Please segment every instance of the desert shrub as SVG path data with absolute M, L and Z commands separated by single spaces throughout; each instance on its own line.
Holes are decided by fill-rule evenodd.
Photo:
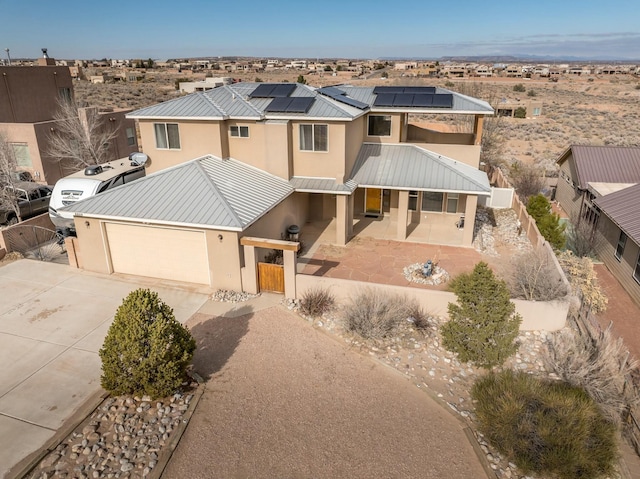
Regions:
M 594 313 L 599 313 L 604 311 L 607 307 L 608 299 L 599 286 L 597 282 L 597 275 L 593 267 L 593 263 L 591 259 L 587 257 L 577 257 L 570 251 L 565 251 L 558 254 L 558 260 L 566 275 L 570 283 L 573 294 L 580 298 Z
M 509 173 L 510 181 L 515 190 L 525 205 L 530 197 L 540 193 L 545 186 L 544 173 L 540 168 L 519 162 L 515 162 L 510 166 Z
M 333 309 L 335 305 L 335 297 L 326 289 L 318 287 L 316 288 L 310 289 L 303 293 L 300 303 L 300 307 L 303 314 L 313 317 L 319 317 Z
M 524 92 L 526 91 L 526 87 L 522 84 L 520 83 L 513 85 L 513 91 L 516 92 Z
M 472 273 L 461 274 L 450 281 L 450 286 L 457 296 L 458 304 L 448 303 L 449 321 L 441 327 L 444 348 L 456 353 L 463 362 L 471 361 L 484 368 L 489 368 L 503 364 L 506 359 L 517 351 L 518 346 L 516 342 L 521 318 L 515 311 L 515 306 L 510 300 L 510 292 L 505 282 L 496 278 L 486 263 L 480 262 L 475 267 Z
M 195 342 L 189 331 L 176 320 L 172 309 L 159 299 L 158 294 L 147 289 L 137 289 L 129 294 L 117 310 L 102 347 L 99 352 L 102 363 L 101 385 L 108 391 L 114 394 L 147 394 L 155 398 L 167 396 L 179 388 L 185 377 L 186 369 L 191 362 L 195 346 Z
M 367 339 L 380 339 L 390 336 L 397 331 L 398 327 L 418 313 L 419 309 L 416 301 L 403 296 L 367 288 L 350 298 L 343 308 L 342 313 L 342 322 L 346 330 L 354 332 Z M 421 316 L 425 313 L 420 312 Z
M 526 92 L 529 97 L 536 97 L 537 95 L 536 91 L 534 90 L 530 90 Z
M 447 80 L 444 85 L 446 86 L 444 87 L 451 88 L 455 86 L 455 83 L 452 82 Z
M 526 113 L 527 111 L 525 107 L 519 107 L 515 110 L 514 115 L 514 117 L 517 118 L 522 119 L 526 118 Z
M 570 329 L 564 329 L 550 336 L 547 349 L 544 358 L 547 369 L 557 374 L 561 379 L 574 386 L 583 388 L 600 407 L 609 421 L 619 424 L 623 413 L 628 406 L 637 404 L 640 400 L 634 387 L 630 385 L 625 388 L 625 376 L 638 367 L 638 361 L 628 358 L 628 353 L 621 338 L 615 338 L 609 329 L 597 332 L 594 327 L 585 322 L 588 333 L 583 334 Z
M 507 370 L 497 374 L 492 373 L 480 379 L 474 384 L 471 394 L 476 403 L 476 414 L 481 431 L 496 448 L 524 472 L 548 475 L 562 479 L 595 478 L 611 473 L 617 456 L 616 428 L 614 424 L 606 420 L 597 405 L 584 390 L 562 382 L 552 382 L 538 379 L 529 374 Z
M 566 240 L 564 232 L 565 230 L 565 225 L 560 223 L 559 215 L 552 212 L 549 200 L 543 194 L 539 194 L 529 198 L 527 205 L 527 211 L 533 218 L 536 222 L 539 231 L 546 240 L 551 244 L 554 249 L 560 249 L 564 247 Z
M 510 263 L 507 275 L 507 281 L 512 297 L 538 301 L 548 301 L 564 297 L 568 294 L 567 287 L 546 250 L 539 248 L 525 253 L 518 256 Z

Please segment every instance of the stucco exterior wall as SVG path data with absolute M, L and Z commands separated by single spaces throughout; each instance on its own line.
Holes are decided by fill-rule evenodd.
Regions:
M 417 146 L 462 163 L 478 168 L 480 163 L 480 155 L 481 149 L 480 145 L 461 145 L 432 143 L 424 143 L 410 142 Z
M 48 177 L 45 173 L 45 169 L 43 166 L 40 152 L 40 148 L 43 138 L 38 133 L 38 126 L 30 123 L 5 123 L 0 125 L 0 132 L 6 139 L 10 143 L 23 143 L 27 144 L 28 149 L 31 160 L 31 167 L 19 166 L 18 169 L 28 171 L 36 181 L 46 183 Z M 43 143 L 42 147 L 47 147 Z
M 139 124 L 140 130 L 142 151 L 148 155 L 151 160 L 147 169 L 148 174 L 194 159 L 207 154 L 211 154 L 220 157 L 229 156 L 226 146 L 228 142 L 226 130 L 221 122 L 201 121 L 153 121 L 141 120 Z M 154 123 L 178 123 L 180 139 L 180 149 L 156 149 Z
M 318 287 L 327 288 L 335 297 L 337 302 L 341 303 L 354 296 L 364 289 L 368 288 L 382 292 L 402 295 L 417 300 L 422 307 L 430 314 L 448 317 L 448 303 L 457 301 L 456 294 L 449 292 L 387 285 L 332 278 L 321 277 L 301 274 L 296 274 L 296 293 L 299 300 L 305 292 Z M 564 328 L 569 306 L 568 302 L 535 302 L 519 300 L 512 300 L 516 306 L 516 312 L 522 316 L 523 320 L 520 327 L 520 331 L 537 330 L 555 331 Z
M 389 143 L 393 144 L 400 143 L 403 137 L 403 119 L 404 113 L 370 113 L 363 118 L 362 127 L 363 141 L 370 143 Z M 368 134 L 369 116 L 391 116 L 391 136 L 369 136 Z
M 291 121 L 293 150 L 293 176 L 336 178 L 338 182 L 343 182 L 345 174 L 345 153 L 346 149 L 345 136 L 345 124 L 317 121 Z M 328 125 L 328 151 L 304 151 L 300 149 L 300 124 L 324 124 Z
M 281 240 L 288 227 L 294 224 L 300 227 L 302 236 L 304 233 L 304 225 L 308 219 L 309 199 L 310 194 L 304 193 L 294 193 L 244 231 L 240 236 L 248 236 L 271 239 Z
M 640 254 L 640 247 L 631 238 L 627 238 L 625 248 L 619 261 L 615 256 L 615 253 L 620 235 L 621 230 L 605 215 L 601 213 L 596 234 L 594 248 L 598 257 L 608 268 L 635 302 L 640 306 L 640 284 L 633 278 L 633 274 L 637 260 Z

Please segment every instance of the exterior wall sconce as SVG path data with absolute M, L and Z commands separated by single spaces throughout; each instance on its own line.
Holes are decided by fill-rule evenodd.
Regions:
M 86 228 L 89 229 L 90 227 L 90 223 L 89 221 L 85 221 L 84 223 Z
M 223 240 L 223 236 L 224 235 L 220 234 L 218 236 L 219 241 L 222 242 Z

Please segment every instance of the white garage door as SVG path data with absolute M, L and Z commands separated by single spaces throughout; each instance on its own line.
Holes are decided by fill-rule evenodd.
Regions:
M 210 284 L 209 269 L 205 236 L 204 232 L 173 229 L 167 228 L 106 223 L 107 240 L 114 272 L 202 284 Z

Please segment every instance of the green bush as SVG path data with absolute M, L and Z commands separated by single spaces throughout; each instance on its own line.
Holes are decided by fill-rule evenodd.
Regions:
M 309 290 L 303 293 L 300 303 L 300 308 L 302 313 L 308 316 L 315 317 L 319 317 L 333 309 L 335 305 L 335 297 L 326 289 L 317 287 Z
M 526 87 L 523 84 L 519 83 L 513 86 L 513 91 L 516 92 L 524 92 L 526 91 Z
M 492 373 L 480 379 L 474 384 L 471 393 L 476 402 L 476 414 L 480 430 L 495 447 L 526 474 L 535 473 L 566 479 L 582 478 L 587 479 L 600 477 L 612 473 L 617 454 L 616 427 L 606 420 L 598 407 L 585 391 L 562 382 L 543 381 L 528 374 L 504 371 L 496 374 Z
M 118 309 L 114 319 L 99 353 L 102 361 L 102 371 L 101 384 L 108 391 L 114 394 L 147 394 L 155 398 L 167 396 L 179 388 L 185 377 L 186 369 L 191 362 L 195 348 L 195 342 L 189 331 L 176 320 L 172 309 L 158 298 L 158 294 L 147 289 L 137 289 L 129 294 Z
M 484 368 L 489 368 L 503 364 L 506 359 L 517 351 L 518 346 L 516 339 L 518 335 L 521 318 L 515 311 L 515 305 L 510 300 L 510 292 L 505 282 L 496 278 L 486 263 L 480 262 L 475 267 L 472 273 L 459 275 L 450 282 L 450 286 L 457 296 L 458 304 L 448 303 L 449 321 L 441 327 L 444 348 L 458 354 L 459 359 L 464 362 L 471 361 Z
M 415 315 L 423 318 L 424 314 L 415 300 L 410 300 L 403 296 L 386 293 L 369 288 L 362 291 L 347 302 L 342 311 L 342 317 L 343 325 L 347 331 L 354 332 L 367 339 L 382 339 L 390 336 L 398 330 L 399 326 L 408 320 L 415 319 Z
M 529 198 L 527 205 L 527 211 L 535 220 L 539 231 L 542 235 L 552 246 L 556 250 L 562 249 L 565 245 L 566 240 L 565 233 L 565 224 L 560 224 L 560 216 L 552 212 L 549 200 L 543 194 L 539 194 Z
M 522 119 L 526 118 L 526 108 L 524 107 L 519 107 L 515 110 L 514 115 L 514 117 L 517 118 Z

